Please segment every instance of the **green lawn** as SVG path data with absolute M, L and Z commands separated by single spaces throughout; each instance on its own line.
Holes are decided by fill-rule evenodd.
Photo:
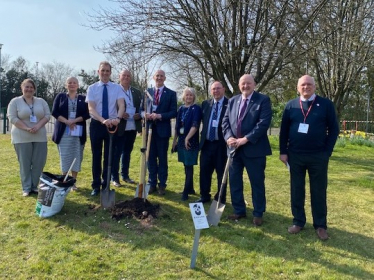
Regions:
M 79 190 L 68 195 L 63 210 L 52 218 L 42 219 L 34 215 L 36 196 L 22 198 L 16 156 L 8 135 L 0 135 L 1 166 L 0 221 L 1 235 L 0 278 L 19 279 L 374 279 L 374 148 L 348 144 L 336 148 L 330 162 L 328 197 L 328 221 L 330 240 L 323 242 L 318 240 L 312 226 L 309 195 L 306 202 L 307 224 L 304 231 L 297 235 L 287 234 L 287 227 L 293 222 L 290 211 L 289 176 L 287 169 L 278 159 L 277 137 L 271 136 L 273 155 L 268 157 L 266 175 L 267 207 L 263 226 L 256 228 L 252 226 L 250 218 L 236 222 L 227 221 L 227 216 L 232 213 L 231 204 L 227 204 L 219 226 L 201 231 L 199 250 L 195 269 L 189 269 L 194 235 L 194 230 L 187 202 L 192 202 L 199 196 L 192 196 L 186 203 L 181 201 L 178 192 L 182 190 L 184 175 L 182 164 L 178 163 L 176 154 L 170 154 L 168 189 L 165 196 L 149 195 L 150 203 L 160 204 L 161 210 L 158 218 L 147 224 L 134 219 L 117 221 L 112 220 L 109 212 L 99 208 L 99 197 L 91 198 L 91 154 L 89 142 L 86 146 L 83 168 L 77 183 Z M 44 171 L 59 173 L 59 160 L 56 145 L 49 140 L 48 161 Z M 138 180 L 140 161 L 139 147 L 142 140 L 138 137 L 132 158 L 131 177 Z M 136 186 L 116 188 L 116 201 L 132 199 Z M 247 176 L 245 176 L 245 197 L 248 202 L 248 215 L 252 211 L 250 190 Z M 198 167 L 195 167 L 195 189 L 198 190 Z

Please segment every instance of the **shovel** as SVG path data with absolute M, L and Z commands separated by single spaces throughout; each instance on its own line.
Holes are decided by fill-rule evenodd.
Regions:
M 146 181 L 146 173 L 149 154 L 151 138 L 152 136 L 152 129 L 149 128 L 148 131 L 148 139 L 146 133 L 144 131 L 143 139 L 143 148 L 141 149 L 142 155 L 140 173 L 140 180 L 135 192 L 135 198 L 140 197 L 138 198 L 142 198 L 145 200 L 147 197 L 149 192 L 150 186 Z M 147 138 L 146 140 L 144 138 Z M 146 145 L 145 144 L 146 141 Z
M 117 130 L 118 126 L 115 126 L 114 130 L 108 129 L 110 128 L 107 129 L 109 133 L 109 145 L 108 166 L 107 175 L 106 188 L 101 191 L 100 201 L 101 203 L 101 207 L 105 209 L 112 208 L 114 207 L 115 203 L 115 190 L 111 190 L 110 187 L 111 172 L 112 156 L 113 135 Z
M 220 189 L 219 193 L 218 200 L 213 200 L 211 205 L 207 216 L 208 224 L 209 224 L 213 226 L 217 226 L 220 220 L 226 204 L 222 203 L 221 202 L 222 191 L 226 191 L 227 186 L 227 182 L 229 167 L 230 166 L 236 150 L 232 150 L 234 151 L 231 151 L 227 160 Z
M 150 187 L 150 185 L 145 183 L 146 179 L 146 172 L 147 166 L 150 147 L 152 133 L 152 129 L 150 128 L 149 127 L 147 132 L 147 120 L 146 115 L 143 122 L 142 135 L 142 143 L 141 154 L 142 152 L 140 171 L 140 180 L 135 192 L 135 198 L 140 197 L 138 198 L 143 198 L 145 202 L 148 195 Z M 145 91 L 144 98 L 144 112 L 147 113 L 147 105 L 148 99 L 152 102 L 153 102 L 153 98 L 146 89 Z

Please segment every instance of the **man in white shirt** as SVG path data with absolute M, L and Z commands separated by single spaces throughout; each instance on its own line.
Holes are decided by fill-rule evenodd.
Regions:
M 88 103 L 89 111 L 91 116 L 90 131 L 90 135 L 92 154 L 92 173 L 93 179 L 91 196 L 97 196 L 100 192 L 100 185 L 104 189 L 106 186 L 106 182 L 111 178 L 107 178 L 109 151 L 109 134 L 108 130 L 120 123 L 120 119 L 122 118 L 125 106 L 124 101 L 124 93 L 120 85 L 110 82 L 111 70 L 110 62 L 104 61 L 99 63 L 99 68 L 98 72 L 100 81 L 93 84 L 88 87 L 86 101 Z M 102 167 L 102 154 L 103 142 L 104 144 L 104 167 Z

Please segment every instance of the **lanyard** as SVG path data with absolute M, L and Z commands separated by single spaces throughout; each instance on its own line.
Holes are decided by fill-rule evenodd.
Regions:
M 302 123 L 305 123 L 307 117 L 313 105 L 316 98 L 313 99 L 312 103 L 308 109 L 307 113 L 305 114 L 304 110 L 303 110 L 301 98 L 300 97 L 299 102 L 302 113 L 304 117 L 304 122 Z
M 182 110 L 182 114 L 181 119 L 182 124 L 183 124 L 185 119 L 188 114 L 191 107 L 188 107 L 187 110 Z M 186 108 L 185 106 L 184 108 Z
M 31 111 L 31 115 L 34 116 L 34 109 L 33 111 L 34 103 L 34 98 L 32 98 L 32 105 L 30 106 L 25 99 L 24 97 L 23 99 L 24 101 L 30 109 Z
M 75 101 L 71 100 L 68 96 L 69 103 L 71 103 L 72 107 L 72 111 L 75 112 L 76 110 L 77 96 L 76 96 L 74 100 Z

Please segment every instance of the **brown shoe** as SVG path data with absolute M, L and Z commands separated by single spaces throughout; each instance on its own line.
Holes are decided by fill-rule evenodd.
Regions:
M 300 231 L 304 228 L 296 225 L 291 225 L 293 226 L 288 227 L 288 232 L 291 234 L 296 234 L 300 232 Z
M 246 216 L 246 214 L 231 214 L 233 215 L 229 215 L 228 218 L 228 219 L 233 220 L 238 220 L 242 218 L 245 218 Z
M 161 195 L 165 195 L 165 187 L 159 187 L 158 193 Z
M 262 217 L 254 217 L 253 220 L 253 225 L 256 226 L 261 226 L 263 222 L 263 221 Z
M 319 239 L 321 240 L 325 240 L 329 239 L 329 237 L 327 233 L 327 230 L 323 228 L 317 228 L 316 233 Z
M 148 192 L 148 194 L 151 194 L 156 192 L 157 191 L 157 187 L 153 186 L 151 186 Z

